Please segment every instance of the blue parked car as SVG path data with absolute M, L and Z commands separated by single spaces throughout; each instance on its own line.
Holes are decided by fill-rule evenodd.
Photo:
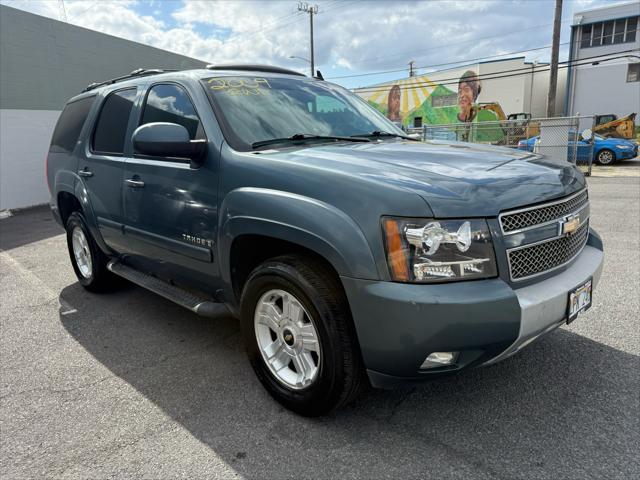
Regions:
M 638 143 L 624 139 L 614 138 L 606 138 L 599 135 L 594 135 L 593 156 L 594 161 L 601 165 L 611 165 L 616 161 L 635 158 L 638 154 Z M 588 161 L 592 146 L 590 140 L 584 140 L 581 135 L 577 147 L 577 161 Z M 518 144 L 518 149 L 525 150 L 532 152 L 534 149 L 535 142 L 539 139 L 539 135 L 525 140 L 521 140 Z M 573 148 L 573 140 L 571 135 L 575 136 L 575 132 L 570 135 L 569 148 Z

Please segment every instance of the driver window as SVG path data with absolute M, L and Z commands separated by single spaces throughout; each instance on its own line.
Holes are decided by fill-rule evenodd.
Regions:
M 140 125 L 155 122 L 166 122 L 178 124 L 184 126 L 189 133 L 190 139 L 205 139 L 203 128 L 194 107 L 183 88 L 172 84 L 160 84 L 152 87 L 148 93 Z

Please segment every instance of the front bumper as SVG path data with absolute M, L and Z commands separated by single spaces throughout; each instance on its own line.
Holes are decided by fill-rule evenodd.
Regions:
M 636 147 L 633 149 L 617 149 L 617 156 L 621 159 L 632 159 L 638 156 L 638 148 Z
M 472 366 L 492 364 L 511 356 L 536 339 L 563 324 L 567 315 L 568 292 L 593 276 L 593 287 L 597 285 L 602 270 L 603 254 L 602 244 L 596 233 L 591 231 L 587 244 L 579 256 L 565 269 L 556 275 L 540 282 L 520 288 L 513 288 L 500 278 L 446 284 L 424 285 L 363 280 L 341 277 L 350 305 L 363 358 L 372 386 L 386 388 L 453 373 Z M 431 352 L 456 351 L 461 352 L 455 366 L 421 371 L 419 367 Z

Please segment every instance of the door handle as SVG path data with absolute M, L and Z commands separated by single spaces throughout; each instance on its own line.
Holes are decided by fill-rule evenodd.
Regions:
M 94 173 L 88 170 L 86 166 L 84 169 L 78 171 L 78 175 L 82 177 L 91 177 L 95 174 Z
M 145 183 L 143 181 L 139 180 L 132 179 L 128 179 L 124 181 L 129 187 L 136 188 L 140 188 L 144 187 Z

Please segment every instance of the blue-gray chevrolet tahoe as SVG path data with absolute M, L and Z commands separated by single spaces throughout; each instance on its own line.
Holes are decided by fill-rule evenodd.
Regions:
M 228 311 L 239 318 L 248 356 L 258 377 L 270 394 L 287 408 L 305 415 L 321 415 L 349 402 L 365 384 L 386 388 L 459 372 L 505 359 L 541 336 L 570 321 L 591 305 L 591 294 L 601 274 L 604 244 L 589 224 L 589 200 L 585 178 L 576 165 L 517 150 L 472 144 L 415 141 L 350 91 L 333 84 L 276 67 L 237 65 L 186 71 L 138 70 L 127 76 L 92 85 L 67 103 L 55 129 L 46 165 L 53 215 L 66 230 L 70 259 L 80 283 L 90 291 L 102 291 L 121 276 L 205 317 Z

